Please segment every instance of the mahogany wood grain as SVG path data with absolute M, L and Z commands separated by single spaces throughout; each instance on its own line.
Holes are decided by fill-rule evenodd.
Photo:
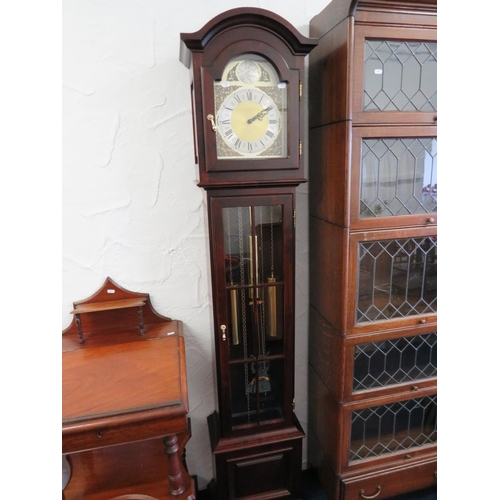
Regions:
M 100 302 L 93 304 L 85 304 L 77 305 L 74 310 L 71 311 L 71 314 L 77 314 L 95 312 L 136 307 L 141 307 L 146 304 L 146 299 L 132 299 L 128 300 L 124 300 L 105 302 Z
M 178 361 L 179 338 L 174 336 L 147 342 L 134 342 L 83 350 L 67 352 L 63 358 L 63 421 L 120 413 L 165 406 L 173 406 L 182 404 L 180 365 Z M 158 365 L 164 368 L 158 371 Z
M 323 10 L 310 20 L 310 36 L 322 40 L 328 32 L 337 26 L 349 16 L 353 16 L 358 24 L 366 23 L 386 25 L 391 24 L 410 27 L 419 26 L 436 26 L 437 22 L 436 14 L 437 10 L 436 0 L 340 0 L 327 4 Z
M 220 435 L 220 426 L 217 413 L 208 416 L 208 421 L 212 451 L 214 456 L 217 481 L 217 498 L 240 498 L 252 495 L 256 498 L 302 498 L 301 490 L 300 475 L 302 455 L 302 441 L 305 435 L 295 415 L 293 415 L 293 425 L 267 430 L 244 436 L 234 436 L 224 437 Z
M 168 457 L 168 481 L 171 494 L 176 497 L 184 493 L 185 489 L 183 478 L 182 464 L 181 457 L 179 453 L 180 448 L 179 447 L 178 437 L 175 433 L 163 438 L 164 450 Z
M 66 500 L 108 500 L 127 495 L 147 495 L 160 500 L 171 498 L 169 494 L 168 465 L 162 440 L 158 438 L 97 449 L 68 455 L 72 468 L 72 476 L 64 492 Z M 179 437 L 178 447 L 183 450 L 189 438 L 189 432 L 184 431 Z M 182 467 L 183 483 L 190 485 L 192 480 L 184 467 Z
M 421 27 L 425 28 L 437 26 L 437 0 L 355 0 L 357 3 L 355 13 L 356 23 L 360 25 L 364 24 L 410 28 Z
M 320 126 L 352 119 L 351 92 L 349 83 L 352 69 L 352 53 L 353 18 L 349 17 L 332 30 L 325 34 L 314 51 L 309 55 L 309 92 L 316 97 L 310 100 L 309 107 L 309 126 L 313 129 Z M 331 88 L 335 88 L 335 92 L 332 92 Z
M 347 383 L 345 380 L 348 375 L 345 371 L 346 360 L 345 345 L 344 339 L 340 332 L 335 330 L 329 322 L 311 305 L 310 314 L 310 329 L 316 333 L 310 337 L 309 344 L 309 364 L 331 393 L 335 399 L 341 400 L 343 386 Z
M 74 303 L 75 310 L 95 311 L 84 315 L 92 318 L 86 324 L 85 343 L 79 344 L 77 328 L 74 321 L 63 333 L 62 372 L 62 453 L 71 455 L 71 461 L 74 465 L 71 479 L 64 492 L 66 500 L 85 498 L 96 500 L 115 498 L 152 497 L 159 500 L 175 497 L 181 499 L 194 498 L 194 482 L 185 469 L 181 456 L 190 434 L 187 417 L 188 399 L 184 340 L 182 334 L 182 323 L 159 315 L 150 307 L 148 294 L 139 294 L 125 290 L 108 278 L 99 291 L 87 299 Z M 137 316 L 127 314 L 131 310 L 123 304 L 136 306 L 137 302 L 143 303 L 147 313 L 146 333 L 140 336 L 137 331 Z M 152 451 L 163 439 L 167 439 L 161 465 L 149 462 L 156 456 L 146 457 L 144 450 Z M 154 472 L 142 471 L 145 464 L 140 460 L 145 460 Z M 117 309 L 111 308 L 115 301 Z
M 340 0 L 329 3 L 310 23 L 310 34 L 319 38 L 318 47 L 310 54 L 310 146 L 309 150 L 310 234 L 310 302 L 308 456 L 329 498 L 333 500 L 353 500 L 372 495 L 385 498 L 435 484 L 436 444 L 428 444 L 349 462 L 349 453 L 352 410 L 408 400 L 437 393 L 437 377 L 429 377 L 419 382 L 405 382 L 353 393 L 354 351 L 357 343 L 382 341 L 437 331 L 436 313 L 416 314 L 402 318 L 356 323 L 359 242 L 436 236 L 437 213 L 418 215 L 364 219 L 359 218 L 361 144 L 362 138 L 436 137 L 437 112 L 363 112 L 365 39 L 417 41 L 436 41 L 436 0 Z
M 351 143 L 351 128 L 349 122 L 341 122 L 335 124 L 327 125 L 310 130 L 310 156 L 309 193 L 310 215 L 332 223 L 340 227 L 349 227 L 350 171 L 350 153 L 346 154 Z
M 194 126 L 200 178 L 199 186 L 207 190 L 212 284 L 213 290 L 214 335 L 217 376 L 217 412 L 208 421 L 216 469 L 217 495 L 218 499 L 241 498 L 267 499 L 287 497 L 300 498 L 300 478 L 303 432 L 294 414 L 295 230 L 295 187 L 304 182 L 305 106 L 305 58 L 317 44 L 317 40 L 303 36 L 287 21 L 270 11 L 254 8 L 240 8 L 227 11 L 215 17 L 195 33 L 181 33 L 180 59 L 191 71 L 192 78 Z M 248 380 L 239 384 L 232 368 L 252 360 L 246 351 L 246 332 L 244 359 L 230 359 L 230 344 L 225 333 L 231 322 L 227 282 L 227 236 L 224 231 L 224 210 L 229 208 L 267 206 L 281 206 L 282 217 L 280 223 L 282 244 L 273 246 L 273 255 L 283 275 L 278 278 L 282 300 L 282 334 L 277 354 L 263 348 L 258 357 L 269 360 L 276 369 L 276 402 L 269 405 L 275 412 L 270 419 L 261 411 L 267 403 L 257 390 L 255 400 L 256 416 L 252 420 L 249 398 L 247 402 L 247 422 L 235 415 L 240 412 L 236 395 L 238 390 L 243 402 L 249 386 Z M 221 80 L 224 70 L 231 61 L 245 54 L 259 55 L 271 63 L 280 82 L 286 82 L 286 128 L 286 154 L 244 158 L 218 157 L 216 134 L 208 117 L 216 114 L 214 83 Z M 255 345 L 260 344 L 257 307 L 249 315 L 243 302 L 242 324 L 249 327 L 249 333 Z M 242 275 L 244 259 L 241 255 Z M 250 265 L 256 269 L 255 260 Z
M 348 269 L 348 251 L 349 235 L 348 230 L 311 216 L 310 221 L 310 303 L 332 326 L 336 330 L 342 334 L 346 331 L 346 314 L 348 295 L 347 273 Z
M 437 484 L 436 470 L 437 470 L 437 462 L 433 458 L 392 468 L 385 470 L 368 472 L 363 475 L 350 478 L 342 479 L 341 483 L 342 487 L 342 495 L 345 500 L 358 500 L 363 497 L 359 494 L 362 492 L 366 497 L 381 491 L 376 498 L 383 499 L 433 486 Z
M 273 12 L 256 8 L 238 8 L 227 11 L 212 19 L 196 32 L 181 34 L 180 60 L 192 71 L 193 85 L 193 109 L 200 178 L 199 185 L 205 189 L 236 186 L 269 185 L 297 185 L 304 182 L 304 157 L 300 153 L 299 142 L 303 136 L 305 125 L 305 100 L 299 97 L 300 84 L 304 82 L 304 58 L 317 44 L 316 40 L 304 36 L 285 20 Z M 207 116 L 214 113 L 214 81 L 220 80 L 224 68 L 233 58 L 245 53 L 258 54 L 271 61 L 282 81 L 287 81 L 287 155 L 282 158 L 251 159 L 241 160 L 228 158 L 222 159 L 217 157 L 215 135 Z
M 308 391 L 310 398 L 308 417 L 309 421 L 308 426 L 308 435 L 312 435 L 316 436 L 316 443 L 322 450 L 321 456 L 322 460 L 318 463 L 313 463 L 314 467 L 322 470 L 324 475 L 335 473 L 338 475 L 341 472 L 339 455 L 342 451 L 340 447 L 340 435 L 338 431 L 341 423 L 340 414 L 340 408 L 338 402 L 332 396 L 332 394 L 320 378 L 315 370 L 312 368 L 309 372 Z M 316 411 L 320 407 L 323 411 Z
M 113 302 L 132 301 L 136 300 L 145 302 L 143 309 L 143 319 L 145 324 L 150 325 L 164 323 L 171 319 L 157 313 L 151 305 L 149 294 L 129 291 L 117 284 L 112 279 L 108 277 L 98 291 L 87 298 L 73 303 L 74 311 L 90 308 L 95 308 L 99 309 L 103 303 Z M 137 309 L 135 308 L 119 309 L 121 308 L 111 309 L 108 308 L 104 311 L 89 312 L 80 316 L 84 336 L 87 342 L 87 334 L 105 331 L 112 331 L 116 329 L 129 329 L 134 328 L 137 333 L 139 329 L 139 321 Z M 63 332 L 63 339 L 65 334 L 77 333 L 77 328 L 74 316 L 71 323 Z
M 321 40 L 326 36 L 328 32 L 338 25 L 349 16 L 352 4 L 356 2 L 356 0 L 341 0 L 328 3 L 322 11 L 311 19 L 310 24 L 310 35 Z

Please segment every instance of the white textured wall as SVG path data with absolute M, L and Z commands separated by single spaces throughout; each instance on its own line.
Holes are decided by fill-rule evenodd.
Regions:
M 274 11 L 286 19 L 302 33 L 308 36 L 308 23 L 330 0 L 272 1 L 189 0 L 177 2 L 154 0 L 64 0 L 63 5 L 63 88 L 62 253 L 63 257 L 62 329 L 70 324 L 72 303 L 95 293 L 108 275 L 126 289 L 150 293 L 153 306 L 159 313 L 184 321 L 190 410 L 193 434 L 187 448 L 187 459 L 190 473 L 198 475 L 200 489 L 214 476 L 206 418 L 214 409 L 212 315 L 205 191 L 197 186 L 198 166 L 194 163 L 188 70 L 179 62 L 179 33 L 196 31 L 220 12 L 240 6 L 259 7 Z M 297 209 L 296 414 L 307 430 L 307 337 L 308 291 L 307 184 L 298 189 Z

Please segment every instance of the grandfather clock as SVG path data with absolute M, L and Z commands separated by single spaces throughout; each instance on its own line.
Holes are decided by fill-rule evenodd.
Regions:
M 302 151 L 305 112 L 303 99 L 304 59 L 317 43 L 303 36 L 285 20 L 272 12 L 255 8 L 238 8 L 220 14 L 195 33 L 181 33 L 180 59 L 192 72 L 192 94 L 195 155 L 200 174 L 199 186 L 206 189 L 210 237 L 211 272 L 214 309 L 214 335 L 216 358 L 218 408 L 208 419 L 214 461 L 217 499 L 252 498 L 301 498 L 300 479 L 303 431 L 294 413 L 294 352 L 295 188 L 304 180 Z

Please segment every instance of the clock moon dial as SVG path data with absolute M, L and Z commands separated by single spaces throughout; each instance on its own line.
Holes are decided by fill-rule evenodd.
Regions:
M 260 80 L 261 76 L 261 71 L 257 63 L 251 60 L 247 60 L 240 63 L 237 70 L 237 75 L 240 81 L 246 84 L 252 84 Z
M 246 157 L 261 155 L 272 146 L 280 135 L 282 128 L 282 119 L 280 111 L 272 98 L 265 92 L 257 88 L 240 88 L 228 95 L 221 105 L 217 113 L 217 130 L 225 144 L 232 150 Z

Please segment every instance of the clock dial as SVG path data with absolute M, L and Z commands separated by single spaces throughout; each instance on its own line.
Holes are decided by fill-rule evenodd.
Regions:
M 239 155 L 245 157 L 255 157 L 267 151 L 281 137 L 282 127 L 282 116 L 279 108 L 275 101 L 264 91 L 256 87 L 248 88 L 244 87 L 232 92 L 224 100 L 217 112 L 217 131 L 226 146 Z
M 287 83 L 281 81 L 277 72 L 272 63 L 260 55 L 246 53 L 231 59 L 224 68 L 220 80 L 214 81 L 214 117 L 211 113 L 207 119 L 212 121 L 212 128 L 215 132 L 217 159 L 224 160 L 287 158 Z

